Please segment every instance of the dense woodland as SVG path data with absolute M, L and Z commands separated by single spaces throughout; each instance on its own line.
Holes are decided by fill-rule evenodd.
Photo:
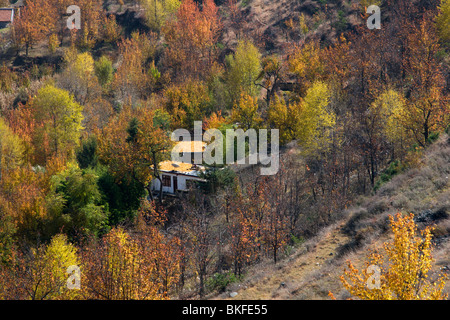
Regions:
M 248 267 L 264 260 L 279 261 L 293 245 L 316 234 L 319 230 L 340 218 L 340 213 L 360 196 L 373 194 L 392 176 L 417 165 L 423 151 L 449 128 L 450 32 L 450 0 L 395 0 L 373 1 L 382 7 L 382 28 L 370 30 L 366 27 L 368 1 L 281 1 L 279 6 L 298 2 L 300 10 L 276 23 L 282 40 L 275 41 L 268 27 L 264 33 L 248 21 L 254 0 L 136 0 L 25 0 L 20 14 L 9 27 L 0 32 L 0 299 L 144 299 L 201 298 L 244 276 Z M 192 131 L 194 121 L 203 120 L 203 128 L 279 129 L 282 148 L 280 172 L 272 176 L 263 176 L 251 168 L 240 171 L 210 166 L 203 177 L 208 181 L 177 197 L 153 197 L 148 184 L 159 176 L 158 163 L 170 158 L 170 132 L 181 127 Z M 66 289 L 67 268 L 73 264 L 81 268 L 81 290 Z M 66 8 L 75 3 L 81 8 L 81 29 L 68 30 Z

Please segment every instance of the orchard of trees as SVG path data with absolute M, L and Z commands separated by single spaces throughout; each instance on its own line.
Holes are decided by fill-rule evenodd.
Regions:
M 285 24 L 293 30 L 281 48 L 267 49 L 268 38 L 245 23 L 245 5 L 236 1 L 190 0 L 118 0 L 25 0 L 20 16 L 2 36 L 11 38 L 16 63 L 10 63 L 6 53 L 1 57 L 0 80 L 0 299 L 166 299 L 174 297 L 203 297 L 220 286 L 218 275 L 242 277 L 250 265 L 269 259 L 276 264 L 290 246 L 309 237 L 339 218 L 339 213 L 358 196 L 375 192 L 380 182 L 379 173 L 394 162 L 403 170 L 416 164 L 422 151 L 450 124 L 449 95 L 450 1 L 383 0 L 382 29 L 368 30 L 364 22 L 351 29 L 335 24 L 336 41 L 322 41 L 315 31 L 321 16 L 333 18 L 321 3 L 316 15 Z M 148 184 L 159 177 L 158 163 L 170 158 L 170 132 L 180 128 L 192 130 L 194 121 L 202 120 L 204 129 L 280 129 L 280 143 L 288 152 L 281 154 L 279 173 L 272 176 L 260 176 L 251 168 L 240 172 L 212 167 L 205 172 L 206 182 L 175 199 L 153 196 Z M 66 8 L 74 3 L 82 9 L 81 29 L 68 30 Z M 81 290 L 66 289 L 67 268 L 74 265 L 81 269 Z M 131 30 L 132 21 L 124 21 L 124 10 L 139 10 L 143 23 Z

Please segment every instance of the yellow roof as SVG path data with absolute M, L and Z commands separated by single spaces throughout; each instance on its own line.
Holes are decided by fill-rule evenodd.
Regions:
M 166 171 L 187 172 L 199 171 L 200 169 L 198 166 L 194 168 L 193 164 L 189 163 L 180 162 L 167 160 L 167 161 L 160 162 L 159 165 L 160 170 Z
M 205 149 L 207 144 L 205 142 L 201 141 L 179 141 L 181 142 L 176 142 L 176 143 L 173 150 L 176 152 L 203 152 Z

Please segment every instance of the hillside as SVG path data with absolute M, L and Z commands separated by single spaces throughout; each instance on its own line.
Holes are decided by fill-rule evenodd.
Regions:
M 413 213 L 420 229 L 430 225 L 435 227 L 433 240 L 434 248 L 433 256 L 435 263 L 431 277 L 441 273 L 450 274 L 450 136 L 444 135 L 426 151 L 417 168 L 411 169 L 394 177 L 382 186 L 375 195 L 357 200 L 361 203 L 341 213 L 343 217 L 340 221 L 320 231 L 318 235 L 293 249 L 289 253 L 279 264 L 267 263 L 258 264 L 248 270 L 247 275 L 240 282 L 230 285 L 225 292 L 213 299 L 302 299 L 329 299 L 328 292 L 333 292 L 338 300 L 350 298 L 339 279 L 346 265 L 346 261 L 350 260 L 358 267 L 362 266 L 368 252 L 380 247 L 382 243 L 391 239 L 387 217 L 398 212 Z M 446 284 L 445 292 L 450 293 L 450 283 Z M 234 298 L 229 297 L 230 292 L 238 292 Z
M 381 15 L 367 13 L 368 0 L 0 0 L 0 234 L 0 299 L 172 300 L 223 299 L 327 299 L 330 290 L 341 300 L 350 297 L 338 282 L 347 258 L 361 266 L 366 252 L 392 237 L 388 227 L 388 216 L 398 212 L 413 213 L 420 228 L 436 223 L 434 234 L 436 270 L 449 271 L 449 223 L 450 37 L 450 0 L 376 0 Z M 379 19 L 380 27 L 372 28 L 367 19 Z M 67 283 L 67 270 L 73 270 L 72 285 Z

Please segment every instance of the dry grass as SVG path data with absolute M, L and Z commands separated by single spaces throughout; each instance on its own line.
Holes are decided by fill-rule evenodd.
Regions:
M 450 175 L 450 145 L 448 136 L 443 134 L 437 143 L 429 148 L 424 156 L 421 167 L 410 170 L 396 177 L 381 187 L 376 195 L 358 201 L 358 206 L 347 210 L 340 215 L 348 217 L 339 222 L 324 229 L 316 236 L 300 246 L 289 256 L 276 265 L 267 261 L 252 267 L 243 281 L 230 287 L 227 292 L 215 297 L 215 299 L 231 299 L 228 292 L 237 291 L 238 295 L 234 299 L 328 299 L 329 290 L 339 299 L 350 298 L 348 293 L 343 287 L 339 279 L 346 265 L 346 261 L 350 259 L 357 268 L 363 267 L 368 251 L 381 248 L 382 243 L 390 239 L 388 215 L 398 212 L 411 212 L 415 214 L 420 228 L 430 225 L 435 227 L 433 232 L 435 247 L 433 254 L 435 261 L 431 276 L 432 279 L 439 273 L 447 273 L 450 277 L 450 191 L 448 179 Z M 450 281 L 447 281 L 445 292 L 450 293 Z
M 250 268 L 244 281 L 229 288 L 228 292 L 237 290 L 238 294 L 234 299 L 247 299 L 251 300 L 264 299 L 296 299 L 300 298 L 317 299 L 327 299 L 328 288 L 338 285 L 338 277 L 330 276 L 337 274 L 337 270 L 334 266 L 334 255 L 337 248 L 348 240 L 348 236 L 344 235 L 340 230 L 342 226 L 341 224 L 335 224 L 324 229 L 315 237 L 300 246 L 292 255 L 275 265 L 271 262 L 267 261 Z M 228 293 L 224 293 L 215 298 L 222 299 L 229 298 Z M 322 284 L 318 285 L 320 279 Z

